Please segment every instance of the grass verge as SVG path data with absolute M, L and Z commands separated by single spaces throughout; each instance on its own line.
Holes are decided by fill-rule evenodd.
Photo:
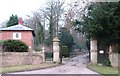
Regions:
M 88 68 L 101 74 L 107 76 L 107 74 L 110 74 L 108 75 L 109 76 L 109 75 L 113 75 L 114 74 L 116 76 L 117 75 L 117 76 L 119 76 L 118 74 L 119 74 L 119 71 L 120 69 L 117 68 L 114 68 L 114 67 L 107 67 L 107 66 L 97 65 L 97 64 L 90 64 L 87 66 Z M 116 74 L 116 75 L 115 74 Z
M 35 70 L 48 68 L 53 67 L 60 65 L 60 64 L 50 62 L 46 62 L 38 65 L 22 65 L 18 66 L 6 67 L 0 68 L 0 73 L 8 73 L 15 72 L 24 71 L 28 71 Z

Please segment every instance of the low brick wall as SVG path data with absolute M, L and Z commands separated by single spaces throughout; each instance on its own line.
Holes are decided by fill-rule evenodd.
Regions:
M 0 64 L 1 62 L 0 67 L 12 66 L 16 65 L 20 65 L 33 64 L 39 64 L 43 62 L 43 55 L 44 57 L 43 53 L 30 53 L 32 54 L 28 53 L 24 53 L 12 52 L 3 52 L 5 53 L 0 53 L 0 57 L 3 57 L 1 58 L 0 59 Z

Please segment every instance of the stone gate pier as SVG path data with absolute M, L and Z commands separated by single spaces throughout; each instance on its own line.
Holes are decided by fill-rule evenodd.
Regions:
M 59 44 L 60 40 L 59 41 L 58 37 L 55 37 L 53 40 L 53 62 L 60 63 L 60 48 Z
M 95 39 L 91 39 L 90 44 L 90 48 L 91 55 L 90 58 L 91 56 L 90 60 L 91 58 L 91 63 L 96 64 L 97 64 L 97 40 Z

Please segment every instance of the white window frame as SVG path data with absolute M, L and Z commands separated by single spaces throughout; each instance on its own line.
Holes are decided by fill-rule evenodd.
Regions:
M 13 39 L 19 40 L 20 38 L 21 40 L 21 33 L 19 32 L 14 32 L 13 35 Z M 17 36 L 18 33 L 18 38 Z

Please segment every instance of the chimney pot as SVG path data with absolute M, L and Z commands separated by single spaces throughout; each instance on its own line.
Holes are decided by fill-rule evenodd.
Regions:
M 23 19 L 20 17 L 18 20 L 18 24 L 23 25 Z

